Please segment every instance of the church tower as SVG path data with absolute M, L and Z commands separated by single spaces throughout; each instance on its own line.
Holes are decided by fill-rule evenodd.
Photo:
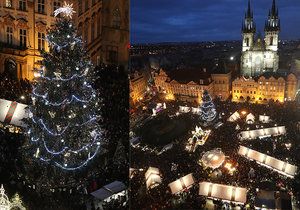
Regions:
M 272 7 L 269 11 L 268 19 L 265 24 L 265 40 L 266 50 L 278 51 L 278 46 L 280 27 L 280 22 L 278 14 L 278 8 L 276 8 L 275 0 L 273 0 Z
M 253 46 L 254 42 L 254 37 L 256 30 L 255 24 L 253 20 L 253 11 L 251 11 L 251 9 L 250 0 L 248 0 L 248 6 L 247 11 L 246 11 L 244 20 L 242 24 L 242 33 L 243 39 L 242 50 L 243 52 L 248 50 Z

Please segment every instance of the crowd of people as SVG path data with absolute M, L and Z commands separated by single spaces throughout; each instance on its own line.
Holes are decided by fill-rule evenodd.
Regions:
M 100 112 L 101 120 L 99 123 L 102 126 L 103 134 L 102 138 L 105 143 L 100 153 L 92 162 L 81 170 L 73 172 L 65 171 L 47 164 L 40 162 L 33 157 L 34 153 L 24 134 L 11 133 L 7 130 L 0 130 L 1 140 L 0 151 L 2 162 L 0 169 L 1 184 L 3 183 L 9 195 L 13 195 L 16 191 L 20 194 L 27 209 L 87 209 L 86 203 L 92 200 L 95 203 L 94 210 L 96 205 L 95 200 L 98 206 L 101 205 L 107 209 L 122 209 L 128 205 L 126 198 L 122 197 L 114 201 L 108 202 L 103 202 L 90 195 L 90 193 L 116 180 L 123 182 L 128 187 L 128 103 L 127 76 L 126 69 L 119 66 L 111 66 L 101 65 L 96 68 L 97 76 L 94 83 L 94 88 L 98 90 L 102 105 Z M 13 100 L 28 104 L 30 104 L 30 101 L 20 101 L 21 95 L 25 94 L 25 99 L 30 99 L 31 86 L 28 80 L 14 81 L 6 77 L 0 79 L 2 99 Z
M 31 100 L 29 94 L 31 93 L 32 87 L 30 82 L 26 79 L 27 78 L 18 80 L 12 79 L 6 74 L 4 73 L 0 73 L 0 99 L 4 99 L 12 101 L 16 101 L 20 103 L 28 104 Z
M 275 103 L 264 105 L 245 103 L 234 103 L 229 101 L 223 102 L 216 100 L 214 102 L 219 113 L 223 118 L 218 120 L 224 123 L 217 129 L 211 126 L 212 132 L 205 144 L 198 147 L 194 153 L 190 153 L 185 150 L 186 140 L 192 136 L 191 132 L 200 122 L 200 119 L 188 114 L 194 121 L 189 132 L 175 139 L 173 148 L 159 155 L 145 151 L 143 151 L 138 148 L 132 148 L 131 155 L 131 167 L 137 170 L 131 181 L 131 200 L 136 201 L 131 205 L 136 209 L 203 209 L 207 208 L 207 198 L 199 195 L 199 182 L 205 181 L 248 188 L 247 201 L 251 209 L 254 209 L 256 194 L 256 188 L 267 190 L 283 190 L 294 194 L 299 201 L 299 190 L 300 175 L 296 176 L 294 179 L 288 178 L 268 168 L 258 165 L 255 161 L 251 161 L 237 154 L 240 143 L 241 144 L 269 155 L 284 160 L 296 165 L 300 162 L 300 145 L 297 143 L 300 139 L 297 127 L 297 122 L 300 121 L 300 115 L 297 111 L 297 105 L 292 102 L 287 102 L 283 104 Z M 273 121 L 269 125 L 263 124 L 267 127 L 276 124 L 286 126 L 287 134 L 283 136 L 267 138 L 262 140 L 257 139 L 246 142 L 240 142 L 237 135 L 241 130 L 251 126 L 255 126 L 260 122 L 256 122 L 252 125 L 247 125 L 244 118 L 235 122 L 227 122 L 227 119 L 233 112 L 244 110 L 257 116 L 260 114 L 270 115 Z M 231 163 L 237 170 L 232 174 L 224 167 L 214 170 L 207 168 L 200 164 L 199 160 L 205 152 L 219 147 L 226 156 L 225 162 Z M 172 195 L 168 184 L 190 173 L 192 173 L 196 183 L 191 187 L 178 195 Z M 147 190 L 145 180 L 145 173 L 148 167 L 155 167 L 159 168 L 162 179 L 162 183 L 153 189 Z M 167 110 L 168 114 L 178 112 L 178 102 L 167 103 Z M 220 200 L 213 200 L 214 208 L 221 209 L 225 204 Z M 288 149 L 285 145 L 288 141 L 293 146 Z M 240 126 L 240 130 L 235 129 L 237 124 Z M 243 209 L 247 208 L 243 205 L 239 206 Z M 172 168 L 175 164 L 177 169 Z M 231 207 L 236 204 L 230 203 Z M 139 110 L 145 114 L 145 111 Z M 273 146 L 276 141 L 276 147 Z

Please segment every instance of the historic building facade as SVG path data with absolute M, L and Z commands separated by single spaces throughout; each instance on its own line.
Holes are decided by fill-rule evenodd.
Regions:
M 241 74 L 244 76 L 257 76 L 262 74 L 265 72 L 276 72 L 278 69 L 279 62 L 278 47 L 280 27 L 280 22 L 278 14 L 278 8 L 276 7 L 275 0 L 273 0 L 272 8 L 269 11 L 268 19 L 265 23 L 265 36 L 263 40 L 260 34 L 256 35 L 256 26 L 253 19 L 253 12 L 250 5 L 250 0 L 248 1 L 248 6 L 242 26 L 242 44 L 241 67 Z
M 137 102 L 143 99 L 144 96 L 147 90 L 148 84 L 148 80 L 146 75 L 140 72 L 136 71 L 134 73 L 130 75 L 129 81 L 130 89 L 130 95 L 131 103 L 135 104 Z
M 179 80 L 173 77 L 172 73 L 167 74 L 163 69 L 160 69 L 159 72 L 154 75 L 155 84 L 157 88 L 160 93 L 164 93 L 167 100 L 175 100 L 194 102 L 200 103 L 202 95 L 204 90 L 207 90 L 211 96 L 221 96 L 221 99 L 226 100 L 230 93 L 230 74 L 226 74 L 222 75 L 221 74 L 211 75 L 207 73 L 203 74 L 203 72 L 197 77 L 193 75 L 185 81 Z M 212 78 L 216 79 L 217 84 L 216 85 L 214 79 Z M 185 74 L 184 70 L 179 70 L 181 71 Z M 228 92 L 225 91 L 228 90 Z
M 5 72 L 14 78 L 26 78 L 30 80 L 34 79 L 34 69 L 40 67 L 40 61 L 42 58 L 39 51 L 43 49 L 47 51 L 48 47 L 46 41 L 46 30 L 54 24 L 55 20 L 53 13 L 58 7 L 62 6 L 64 0 L 0 0 L 0 73 Z M 66 3 L 73 3 L 76 13 L 74 16 L 74 20 L 78 28 L 78 32 L 83 38 L 86 43 L 87 50 L 91 57 L 92 62 L 96 65 L 102 62 L 108 64 L 114 63 L 117 64 L 127 65 L 129 51 L 128 47 L 129 39 L 129 0 L 67 0 Z
M 240 77 L 235 79 L 232 83 L 232 100 L 236 102 L 240 102 L 247 101 L 255 103 L 255 102 L 260 103 L 264 103 L 270 100 L 281 102 L 293 100 L 295 100 L 296 93 L 297 89 L 297 79 L 294 74 L 290 74 L 285 77 L 278 77 L 276 79 L 273 75 L 268 77 L 263 75 L 255 79 L 251 78 Z

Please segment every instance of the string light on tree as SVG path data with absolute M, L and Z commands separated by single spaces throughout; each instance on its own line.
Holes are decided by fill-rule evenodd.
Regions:
M 82 40 L 78 37 L 71 19 L 74 12 L 72 5 L 65 3 L 63 7 L 55 10 L 54 15 L 62 14 L 62 18 L 57 19 L 56 23 L 54 28 L 50 30 L 46 38 L 49 44 L 49 52 L 42 52 L 43 59 L 42 64 L 45 70 L 42 76 L 37 79 L 32 92 L 32 98 L 34 98 L 34 104 L 29 107 L 29 113 L 31 117 L 27 119 L 28 128 L 30 132 L 28 133 L 31 144 L 33 156 L 41 161 L 46 162 L 66 170 L 77 170 L 87 165 L 100 151 L 102 144 L 102 132 L 98 122 L 101 117 L 97 115 L 100 104 L 96 92 L 91 85 L 94 77 L 93 67 L 84 49 Z
M 213 103 L 212 99 L 207 90 L 204 90 L 202 97 L 202 102 L 200 107 L 201 115 L 201 120 L 205 122 L 209 122 L 213 121 L 216 117 L 217 114 L 214 103 Z

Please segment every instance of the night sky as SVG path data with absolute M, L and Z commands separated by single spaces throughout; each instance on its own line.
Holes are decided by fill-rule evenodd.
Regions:
M 241 40 L 241 25 L 247 6 L 248 0 L 131 0 L 131 17 L 130 21 L 131 27 L 131 43 L 135 44 L 140 43 L 175 42 L 234 40 Z M 275 0 L 279 10 L 279 15 L 281 22 L 281 26 L 280 39 L 296 39 L 300 38 L 300 0 Z M 257 28 L 257 32 L 264 33 L 264 23 L 267 18 L 268 12 L 272 4 L 272 0 L 250 0 L 254 14 L 254 18 Z

